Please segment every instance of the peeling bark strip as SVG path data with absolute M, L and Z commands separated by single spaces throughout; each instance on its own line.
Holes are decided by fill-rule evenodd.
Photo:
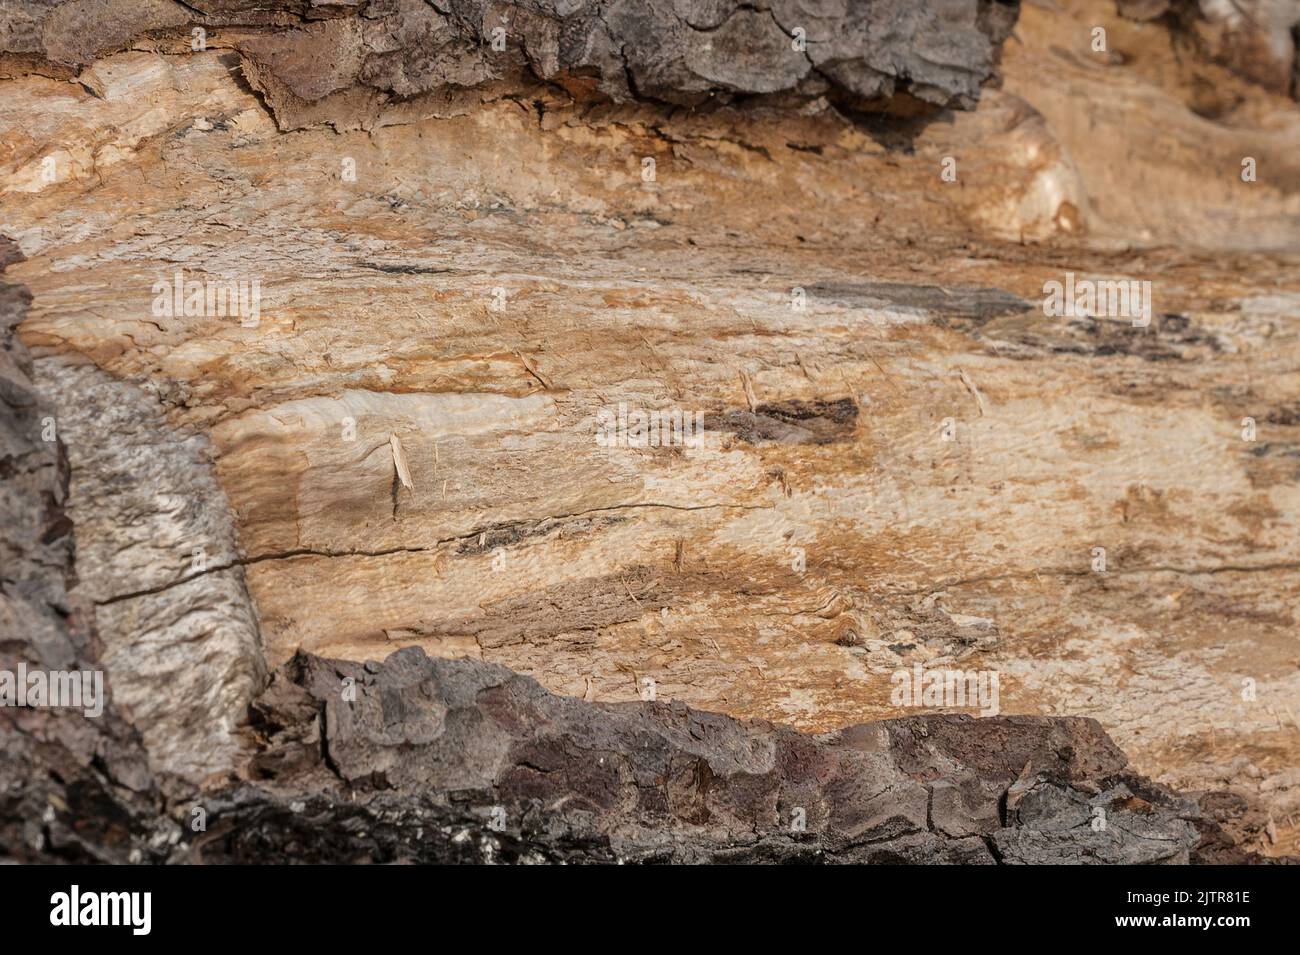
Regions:
M 300 654 L 278 671 L 252 716 L 260 751 L 250 764 L 255 781 L 204 799 L 212 832 L 186 835 L 176 860 L 212 862 L 521 862 L 749 862 L 1030 864 L 1044 862 L 1142 863 L 1203 861 L 1196 847 L 1222 837 L 1192 801 L 1127 770 L 1125 758 L 1093 720 L 1075 718 L 922 716 L 854 726 L 814 737 L 762 721 L 741 721 L 674 703 L 595 704 L 550 694 L 530 678 L 475 661 L 431 659 L 410 647 L 379 663 L 346 663 Z
M 248 10 L 241 4 L 182 5 L 161 0 L 73 0 L 53 4 L 20 0 L 5 7 L 13 26 L 0 33 L 0 54 L 17 66 L 64 75 L 146 37 L 167 47 L 232 46 L 240 52 L 245 75 L 265 98 L 283 129 L 300 128 L 318 123 L 349 127 L 372 120 L 387 103 L 487 86 L 524 89 L 539 82 L 561 87 L 577 100 L 648 101 L 690 106 L 751 96 L 787 94 L 803 101 L 826 95 L 856 110 L 898 108 L 903 102 L 938 107 L 971 108 L 993 70 L 997 49 L 1015 24 L 1017 0 L 845 0 L 829 4 L 812 0 L 649 2 L 642 0 L 506 3 L 495 0 L 462 0 L 440 5 L 395 0 L 309 9 L 292 0 L 264 3 Z

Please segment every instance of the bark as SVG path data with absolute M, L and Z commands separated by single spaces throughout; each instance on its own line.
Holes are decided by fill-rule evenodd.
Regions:
M 17 3 L 0 52 L 58 76 L 148 36 L 153 42 L 184 42 L 195 27 L 203 30 L 203 41 L 239 50 L 242 70 L 287 130 L 325 122 L 344 129 L 373 121 L 389 103 L 442 96 L 501 83 L 517 87 L 553 83 L 581 100 L 594 96 L 620 103 L 638 99 L 692 106 L 781 93 L 806 101 L 828 94 L 855 108 L 880 109 L 907 103 L 968 107 L 978 100 L 980 85 L 992 75 L 995 52 L 1014 24 L 1017 2 L 970 0 L 917 4 L 900 0 L 879 3 L 778 0 L 762 4 L 711 0 L 683 3 L 629 1 L 504 3 L 491 0 L 463 0 L 439 5 L 407 0 L 325 6 L 285 0 L 248 9 L 240 3 L 179 4 L 163 0 L 73 0 L 63 3 Z
M 591 704 L 550 694 L 531 679 L 477 661 L 429 659 L 415 647 L 393 653 L 384 663 L 343 663 L 301 654 L 282 669 L 254 710 L 260 750 L 251 766 L 255 782 L 207 799 L 208 831 L 186 838 L 186 861 L 814 862 L 1007 864 L 1187 862 L 1199 840 L 1197 805 L 1126 771 L 1124 757 L 1094 721 L 1064 718 L 927 716 L 865 724 L 814 737 L 761 721 L 740 721 L 673 703 Z
M 45 672 L 96 669 L 100 655 L 87 602 L 69 596 L 69 585 L 74 583 L 72 527 L 66 513 L 68 466 L 63 444 L 49 429 L 53 410 L 33 385 L 31 357 L 14 333 L 31 300 L 26 288 L 5 282 L 0 283 L 0 527 L 0 600 L 0 668 L 12 674 L 22 665 Z M 73 709 L 19 708 L 10 703 L 0 708 L 0 855 L 21 860 L 140 861 L 165 822 L 159 816 L 161 801 L 137 731 L 112 702 L 94 720 Z M 1 239 L 0 270 L 22 257 L 12 241 Z

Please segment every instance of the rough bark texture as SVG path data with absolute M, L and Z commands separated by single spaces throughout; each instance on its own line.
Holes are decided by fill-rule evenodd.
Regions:
M 34 389 L 30 354 L 14 334 L 31 298 L 24 287 L 0 281 L 0 669 L 15 673 L 20 663 L 47 671 L 97 668 L 99 651 L 93 630 L 93 613 L 84 601 L 69 598 L 74 550 L 71 524 L 66 513 L 68 469 L 63 443 L 47 431 L 54 411 Z M 0 707 L 0 855 L 24 860 L 141 861 L 149 847 L 164 844 L 155 837 L 170 827 L 157 817 L 161 803 L 139 735 L 111 702 L 97 719 L 88 719 L 79 710 Z M 0 237 L 0 271 L 21 256 L 13 242 Z
M 256 706 L 253 726 L 263 742 L 250 770 L 258 782 L 207 800 L 209 830 L 187 840 L 190 861 L 350 861 L 887 862 L 984 864 L 1187 862 L 1199 840 L 1197 805 L 1127 771 L 1122 754 L 1092 720 L 1013 717 L 924 716 L 866 724 L 815 737 L 760 721 L 740 721 L 673 703 L 593 704 L 552 695 L 530 679 L 478 661 L 431 659 L 409 647 L 380 664 L 327 661 L 303 653 L 284 667 Z
M 193 27 L 213 28 L 202 42 L 238 49 L 243 70 L 287 130 L 324 122 L 345 128 L 374 121 L 387 104 L 499 84 L 554 83 L 581 100 L 596 96 L 619 103 L 640 99 L 691 106 L 755 95 L 789 94 L 807 101 L 828 94 L 860 109 L 886 108 L 897 99 L 940 106 L 971 106 L 993 70 L 995 52 L 1014 23 L 1018 2 L 997 0 L 888 0 L 884 2 L 789 0 L 747 4 L 736 0 L 533 0 L 516 4 L 491 0 L 406 0 L 320 5 L 288 0 L 246 8 L 245 4 L 214 2 L 183 5 L 162 0 L 72 0 L 62 3 L 28 2 L 9 5 L 10 27 L 0 34 L 0 49 L 29 68 L 60 74 L 149 36 L 154 43 L 182 37 L 188 43 Z
M 103 718 L 0 707 L 0 830 L 5 854 L 22 859 L 772 859 L 980 861 L 1229 861 L 1293 853 L 1300 810 L 1300 668 L 1294 647 L 1300 592 L 1300 229 L 1300 112 L 1293 101 L 1192 49 L 1175 18 L 1123 19 L 1109 0 L 1026 5 L 1010 42 L 1012 4 L 615 4 L 127 4 L 6 5 L 0 102 L 0 233 L 13 237 L 8 287 L 3 472 L 3 664 L 106 668 L 114 702 Z M 1000 674 L 1002 716 L 973 720 L 894 700 L 891 679 L 918 666 Z M 1153 320 L 1043 314 L 1044 283 L 1070 274 L 1151 280 Z M 699 414 L 699 441 L 636 448 L 596 440 L 618 409 Z M 185 279 L 260 283 L 259 318 L 156 306 L 178 271 Z M 785 66 L 796 20 L 807 19 L 808 55 Z M 506 50 L 491 49 L 496 18 L 505 18 Z

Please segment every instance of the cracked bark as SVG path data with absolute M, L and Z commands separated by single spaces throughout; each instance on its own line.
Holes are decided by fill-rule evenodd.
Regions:
M 442 7 L 415 2 L 390 2 L 302 13 L 299 3 L 272 3 L 248 11 L 216 4 L 209 12 L 156 0 L 147 4 L 71 1 L 60 4 L 16 3 L 10 15 L 15 25 L 0 37 L 0 54 L 13 70 L 31 69 L 59 77 L 147 36 L 165 47 L 187 43 L 192 26 L 212 28 L 214 42 L 239 50 L 243 74 L 262 95 L 284 130 L 324 123 L 345 129 L 373 123 L 388 105 L 431 105 L 477 88 L 550 85 L 581 101 L 647 101 L 693 107 L 758 96 L 783 96 L 805 101 L 827 95 L 856 110 L 892 109 L 901 101 L 933 107 L 968 107 L 978 100 L 980 85 L 992 75 L 995 53 L 1014 23 L 1018 2 L 973 0 L 937 9 L 900 0 L 872 5 L 868 30 L 866 10 L 851 4 L 831 12 L 799 0 L 778 0 L 769 6 L 738 3 L 685 5 L 609 0 L 573 5 L 551 2 L 520 4 L 465 0 Z M 789 23 L 802 26 L 807 43 L 799 50 L 777 12 Z M 933 59 L 923 52 L 932 44 L 943 48 Z M 706 28 L 692 18 L 717 16 Z M 115 23 L 112 31 L 99 28 L 106 16 Z M 931 38 L 942 27 L 943 41 Z
M 593 704 L 552 696 L 528 678 L 469 661 L 431 660 L 412 647 L 379 663 L 349 664 L 302 655 L 285 665 L 255 709 L 253 727 L 261 740 L 250 784 L 206 798 L 211 830 L 188 838 L 173 851 L 187 861 L 819 862 L 1024 864 L 1089 856 L 1096 862 L 1186 862 L 1202 840 L 1197 828 L 1219 835 L 1192 802 L 1127 772 L 1124 758 L 1092 720 L 927 716 L 879 722 L 813 738 L 759 721 L 741 722 L 674 704 Z M 1106 830 L 1091 825 L 1096 807 L 1110 808 Z M 997 810 L 1010 788 L 1016 793 L 1005 821 Z M 938 813 L 932 808 L 937 790 L 946 793 Z

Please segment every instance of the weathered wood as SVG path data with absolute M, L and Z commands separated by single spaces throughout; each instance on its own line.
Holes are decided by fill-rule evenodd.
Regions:
M 253 743 L 235 731 L 269 672 L 304 651 L 325 659 L 378 660 L 401 648 L 504 664 L 556 692 L 603 704 L 645 696 L 822 732 L 901 714 L 894 678 L 918 665 L 998 674 L 1001 712 L 1096 717 L 1142 773 L 1182 788 L 1234 790 L 1256 808 L 1233 831 L 1254 849 L 1293 850 L 1300 803 L 1300 670 L 1296 642 L 1300 581 L 1300 342 L 1297 338 L 1300 111 L 1203 57 L 1178 55 L 1167 25 L 1121 20 L 1108 2 L 1027 7 L 1001 55 L 1001 81 L 972 112 L 873 118 L 844 102 L 865 88 L 731 75 L 706 106 L 687 47 L 631 64 L 632 96 L 598 63 L 585 88 L 534 48 L 474 60 L 472 89 L 447 90 L 445 45 L 420 62 L 329 78 L 313 71 L 305 39 L 360 30 L 349 14 L 324 23 L 228 24 L 206 52 L 189 51 L 182 24 L 133 49 L 130 30 L 99 50 L 11 49 L 31 73 L 3 82 L 0 227 L 28 256 L 7 271 L 34 295 L 22 332 L 66 447 L 78 559 L 73 597 L 92 603 L 116 699 L 129 707 L 158 773 L 188 781 L 243 764 Z M 1149 322 L 1123 315 L 1045 316 L 1046 283 L 1079 280 L 1150 281 Z M 1006 24 L 963 22 L 954 58 L 932 101 L 970 107 Z M 916 54 L 922 14 L 897 39 Z M 1108 54 L 1091 49 L 1093 25 L 1107 27 Z M 889 110 L 909 102 L 892 84 Z

